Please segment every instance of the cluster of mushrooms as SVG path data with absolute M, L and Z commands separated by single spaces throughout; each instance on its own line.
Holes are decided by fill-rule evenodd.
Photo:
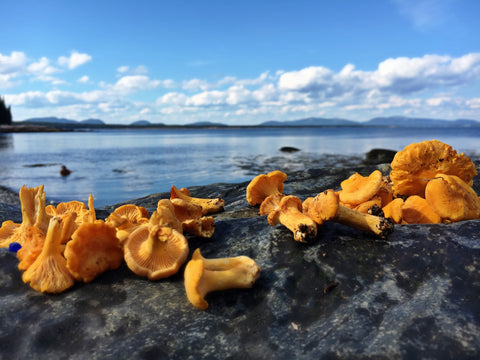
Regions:
M 172 185 L 170 199 L 159 199 L 156 210 L 150 216 L 146 208 L 130 204 L 119 206 L 104 220 L 97 219 L 93 203 L 93 195 L 89 196 L 88 207 L 81 201 L 62 202 L 56 206 L 46 204 L 44 186 L 29 188 L 23 185 L 19 193 L 22 211 L 22 221 L 19 225 L 10 220 L 4 221 L 0 229 L 0 247 L 8 247 L 17 253 L 19 271 L 23 271 L 22 280 L 38 292 L 60 293 L 73 286 L 76 281 L 90 282 L 103 272 L 119 268 L 123 260 L 134 273 L 150 280 L 158 280 L 176 274 L 187 259 L 189 252 L 188 242 L 184 233 L 206 238 L 213 236 L 215 224 L 211 213 L 222 211 L 224 207 L 224 200 L 191 197 L 188 189 L 178 189 Z M 246 256 L 212 259 L 205 259 L 197 248 L 185 269 L 185 288 L 188 299 L 196 308 L 205 309 L 209 306 L 204 297 L 208 292 L 232 288 L 250 288 L 260 275 L 260 269 L 254 261 Z
M 260 215 L 267 215 L 267 220 L 270 225 L 282 224 L 293 233 L 294 240 L 305 243 L 313 242 L 317 235 L 318 227 L 327 221 L 333 221 L 386 238 L 393 232 L 394 224 L 445 223 L 480 218 L 480 199 L 472 187 L 474 178 L 477 174 L 475 164 L 463 153 L 459 154 L 450 146 L 435 139 L 407 145 L 404 150 L 397 152 L 392 162 L 390 176 L 385 176 L 377 169 L 367 176 L 356 173 L 340 183 L 341 190 L 328 189 L 313 197 L 308 197 L 303 201 L 296 196 L 283 194 L 284 182 L 288 178 L 286 174 L 278 170 L 256 176 L 247 186 L 246 198 L 251 206 L 260 205 L 259 209 Z
M 123 260 L 135 274 L 155 281 L 176 274 L 188 258 L 189 248 L 185 233 L 204 238 L 212 238 L 215 226 L 212 214 L 224 210 L 224 200 L 192 197 L 187 189 L 171 188 L 170 199 L 159 199 L 156 210 L 151 215 L 146 208 L 131 204 L 119 206 L 104 220 L 97 219 L 91 194 L 87 204 L 75 201 L 46 206 L 44 186 L 28 188 L 24 185 L 19 192 L 23 220 L 19 225 L 10 220 L 4 221 L 0 229 L 0 246 L 17 252 L 19 270 L 23 271 L 22 280 L 39 292 L 60 293 L 74 285 L 75 281 L 90 282 L 103 272 L 119 268 Z M 292 232 L 294 240 L 310 244 L 316 237 L 319 226 L 328 221 L 338 222 L 386 239 L 393 231 L 395 224 L 452 222 L 480 218 L 480 199 L 472 187 L 474 178 L 477 174 L 474 163 L 465 154 L 459 154 L 448 145 L 436 140 L 409 144 L 403 151 L 397 152 L 392 162 L 389 177 L 376 170 L 366 177 L 356 173 L 340 183 L 341 190 L 328 189 L 303 201 L 296 196 L 282 194 L 287 175 L 279 170 L 257 176 L 247 185 L 246 198 L 251 207 L 259 205 L 260 216 L 266 215 L 269 225 L 282 224 Z M 196 308 L 205 309 L 209 306 L 204 297 L 210 292 L 234 288 L 251 288 L 260 275 L 261 270 L 254 260 L 246 256 L 205 259 L 197 248 L 185 268 L 184 281 L 187 298 Z

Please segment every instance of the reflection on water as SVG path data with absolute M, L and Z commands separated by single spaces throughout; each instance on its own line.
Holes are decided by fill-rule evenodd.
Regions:
M 13 135 L 11 134 L 0 134 L 0 149 L 11 147 L 13 147 Z
M 114 130 L 91 132 L 10 134 L 0 136 L 0 165 L 2 170 L 0 184 L 11 188 L 16 191 L 24 184 L 34 187 L 44 183 L 48 198 L 57 201 L 78 200 L 86 202 L 90 193 L 94 194 L 96 206 L 108 205 L 158 192 L 169 192 L 171 185 L 183 187 L 221 182 L 240 182 L 249 180 L 256 174 L 278 169 L 290 172 L 311 167 L 338 166 L 348 160 L 352 165 L 359 164 L 365 153 L 374 148 L 400 150 L 410 143 L 436 138 L 473 157 L 480 155 L 480 129 L 413 129 L 365 128 L 338 128 L 221 129 Z M 286 154 L 278 150 L 285 146 L 300 148 L 301 152 Z M 62 164 L 73 170 L 71 175 L 62 178 L 59 173 Z

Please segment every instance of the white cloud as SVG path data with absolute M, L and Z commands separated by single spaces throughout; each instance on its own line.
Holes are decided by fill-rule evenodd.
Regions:
M 404 95 L 433 90 L 447 86 L 465 85 L 471 82 L 480 80 L 480 53 L 475 53 L 456 58 L 448 56 L 426 55 L 420 58 L 411 58 L 401 57 L 388 59 L 380 63 L 376 71 L 355 71 L 353 65 L 349 64 L 336 74 L 330 70 L 323 67 L 309 67 L 298 71 L 286 72 L 281 75 L 278 84 L 280 90 L 291 90 L 308 94 L 313 98 L 336 98 L 348 94 L 360 94 L 377 90 L 382 93 Z
M 27 70 L 32 73 L 40 74 L 49 75 L 56 73 L 58 73 L 60 70 L 52 66 L 49 59 L 45 57 L 42 57 L 41 59 L 28 65 Z
M 466 105 L 472 109 L 480 109 L 480 98 L 474 98 L 467 101 L 466 100 Z
M 117 68 L 117 72 L 121 74 L 137 75 L 144 75 L 148 74 L 148 70 L 146 66 L 142 65 L 140 65 L 132 69 L 130 66 L 121 66 Z
M 125 73 L 129 71 L 129 66 L 120 66 L 122 67 L 118 67 L 117 70 L 120 73 Z
M 4 55 L 0 52 L 0 89 L 8 89 L 14 87 L 19 84 L 19 81 L 13 80 L 20 76 L 24 71 L 27 63 L 27 59 L 26 55 L 22 52 L 15 51 L 10 53 L 10 55 Z
M 447 104 L 453 101 L 452 100 L 450 97 L 435 97 L 433 98 L 427 99 L 426 102 L 428 105 L 436 107 L 440 106 L 444 104 Z
M 205 80 L 203 80 L 195 78 L 196 79 L 187 80 L 182 83 L 182 87 L 184 90 L 195 91 L 200 90 L 204 91 L 209 89 L 213 86 L 210 84 Z
M 62 66 L 66 67 L 70 69 L 73 69 L 86 63 L 92 60 L 91 56 L 85 53 L 81 53 L 74 51 L 69 55 L 71 56 L 68 57 L 62 56 L 58 58 L 58 64 Z
M 22 70 L 27 62 L 27 56 L 22 52 L 15 51 L 8 55 L 4 55 L 0 53 L 0 74 L 9 74 L 16 73 Z
M 224 91 L 213 90 L 215 91 L 207 91 L 194 95 L 187 100 L 186 104 L 188 105 L 200 107 L 206 107 L 220 105 L 225 103 L 226 96 Z
M 16 77 L 14 75 L 6 74 L 0 74 L 0 89 L 7 89 L 15 87 L 15 86 L 19 83 L 15 81 L 11 81 Z
M 317 67 L 311 66 L 298 71 L 287 72 L 281 75 L 278 84 L 280 89 L 300 91 L 301 92 L 309 92 L 322 90 L 330 84 L 331 84 L 332 75 L 332 71 L 324 67 L 318 66 Z
M 77 80 L 77 82 L 82 83 L 88 83 L 90 80 L 89 76 L 85 75 L 81 77 Z
M 157 99 L 156 103 L 160 105 L 169 105 L 182 106 L 186 105 L 188 98 L 189 97 L 184 94 L 176 92 L 170 92 L 172 93 L 168 93 Z
M 128 94 L 134 92 L 145 90 L 151 90 L 156 88 L 162 84 L 159 80 L 151 80 L 148 76 L 144 75 L 128 75 L 119 79 L 116 84 L 114 84 L 112 88 L 113 90 L 122 94 Z
M 81 63 L 80 58 L 75 59 L 74 53 L 60 62 L 62 67 L 45 57 L 31 60 L 22 52 L 0 55 L 0 88 L 10 90 L 27 79 L 32 91 L 8 94 L 7 100 L 16 108 L 15 113 L 34 113 L 34 109 L 55 115 L 78 114 L 81 118 L 98 117 L 108 120 L 132 119 L 142 115 L 153 121 L 181 123 L 183 121 L 201 119 L 216 121 L 222 118 L 240 120 L 247 119 L 257 122 L 274 118 L 285 119 L 307 116 L 345 117 L 362 120 L 374 115 L 399 113 L 431 114 L 460 114 L 480 119 L 480 98 L 469 98 L 464 94 L 477 93 L 480 76 L 480 53 L 472 53 L 457 57 L 431 54 L 420 57 L 407 57 L 387 58 L 369 71 L 356 68 L 354 64 L 348 63 L 338 71 L 322 66 L 311 66 L 293 71 L 266 71 L 255 77 L 241 79 L 233 76 L 226 76 L 216 80 L 197 78 L 180 80 L 158 79 L 149 75 L 146 66 L 121 66 L 112 70 L 115 81 L 109 82 L 105 79 L 94 84 L 88 74 L 76 78 L 76 82 L 84 84 L 81 89 L 90 89 L 83 92 L 73 89 L 79 85 L 69 81 L 68 87 L 62 87 L 63 74 L 67 80 L 68 70 Z M 49 91 L 36 91 L 35 79 L 58 84 Z

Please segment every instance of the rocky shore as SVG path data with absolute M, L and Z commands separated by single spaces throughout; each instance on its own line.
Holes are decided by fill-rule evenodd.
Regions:
M 434 225 L 396 225 L 393 233 L 386 241 L 333 222 L 322 225 L 315 243 L 307 245 L 294 242 L 290 231 L 280 225 L 271 227 L 255 206 L 250 208 L 245 198 L 246 182 L 235 184 L 220 183 L 189 188 L 193 196 L 225 199 L 225 211 L 215 215 L 215 234 L 211 239 L 189 238 L 190 255 L 199 247 L 206 258 L 247 255 L 258 263 L 263 272 L 252 289 L 231 290 L 208 294 L 209 308 L 204 311 L 194 308 L 186 298 L 183 282 L 183 268 L 171 278 L 154 282 L 136 276 L 123 264 L 119 269 L 105 273 L 89 284 L 79 283 L 65 293 L 52 295 L 38 293 L 22 282 L 15 253 L 0 248 L 0 355 L 11 358 L 62 359 L 66 358 L 115 359 L 131 358 L 148 359 L 403 359 L 475 359 L 480 352 L 480 220 Z M 356 171 L 367 175 L 376 168 L 388 174 L 389 164 L 348 167 L 318 167 L 288 173 L 283 192 L 305 198 L 329 188 L 338 189 L 340 182 Z M 22 220 L 19 205 L 2 196 L 7 192 L 1 191 L 0 220 Z M 159 199 L 168 198 L 169 193 L 159 193 L 131 201 L 150 210 L 154 210 Z M 98 209 L 98 218 L 106 216 L 117 204 Z M 478 175 L 474 186 L 479 187 Z M 480 162 L 475 163 L 480 172 Z

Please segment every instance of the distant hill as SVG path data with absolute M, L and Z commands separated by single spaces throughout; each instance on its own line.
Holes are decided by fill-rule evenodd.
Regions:
M 87 119 L 80 121 L 63 118 L 51 117 L 43 117 L 41 118 L 30 118 L 23 121 L 28 123 L 47 124 L 77 124 L 100 125 L 105 125 L 105 124 L 102 120 L 98 119 Z
M 105 124 L 102 120 L 98 119 L 88 119 L 80 121 L 80 123 L 84 124 L 97 125 L 105 125 Z
M 296 126 L 377 126 L 400 127 L 480 127 L 480 121 L 469 119 L 461 119 L 451 120 L 427 118 L 421 118 L 398 116 L 392 116 L 390 117 L 379 117 L 373 118 L 365 122 L 360 122 L 337 118 L 328 118 L 312 117 L 287 121 L 267 121 L 257 125 L 261 127 Z M 124 128 L 140 126 L 151 127 L 160 127 L 169 126 L 162 123 L 152 123 L 146 120 L 138 120 L 128 125 L 112 124 L 107 124 L 103 121 L 99 119 L 89 119 L 78 121 L 64 118 L 50 117 L 45 117 L 41 118 L 32 118 L 21 121 L 15 121 L 16 124 L 28 124 L 52 126 L 61 129 L 92 128 L 99 128 L 103 127 L 110 128 Z M 170 125 L 176 127 L 228 127 L 230 126 L 222 123 L 204 121 L 181 125 Z
M 227 127 L 227 125 L 220 123 L 211 122 L 207 121 L 202 121 L 204 122 L 196 122 L 188 124 L 185 126 L 200 127 Z
M 312 117 L 303 119 L 287 121 L 269 121 L 261 123 L 260 126 L 356 126 L 361 125 L 357 122 L 353 121 L 344 119 L 334 118 L 320 118 Z
M 41 118 L 30 118 L 23 121 L 23 122 L 34 123 L 48 123 L 67 124 L 75 124 L 79 122 L 77 121 L 64 118 L 50 117 L 43 117 Z
M 133 122 L 129 125 L 134 126 L 148 126 L 153 124 L 147 120 L 139 120 L 134 122 Z M 162 124 L 155 124 L 158 125 L 164 125 Z
M 409 127 L 467 127 L 480 126 L 480 122 L 475 120 L 466 119 L 448 120 L 441 119 L 423 118 L 417 118 L 398 116 L 393 116 L 391 117 L 380 117 L 374 118 L 361 124 L 367 125 L 382 126 Z

